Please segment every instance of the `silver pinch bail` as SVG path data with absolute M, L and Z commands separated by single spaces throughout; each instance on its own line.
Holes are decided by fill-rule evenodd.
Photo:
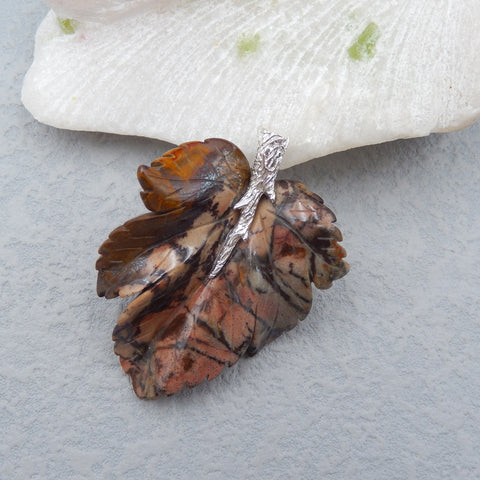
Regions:
M 223 267 L 230 257 L 236 245 L 240 239 L 247 239 L 250 226 L 254 218 L 258 204 L 262 196 L 266 195 L 274 204 L 275 200 L 275 182 L 281 161 L 284 155 L 288 145 L 288 138 L 272 133 L 266 130 L 260 130 L 258 146 L 255 160 L 251 172 L 250 183 L 245 193 L 239 201 L 234 206 L 235 209 L 241 209 L 241 213 L 238 221 L 234 227 L 228 234 L 223 245 L 217 256 L 213 267 L 208 278 L 215 278 L 220 272 Z

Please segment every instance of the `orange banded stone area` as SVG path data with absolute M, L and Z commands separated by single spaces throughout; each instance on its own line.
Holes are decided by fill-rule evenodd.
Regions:
M 151 212 L 130 220 L 113 231 L 99 249 L 97 294 L 108 298 L 138 294 L 120 315 L 113 333 L 116 353 L 125 372 L 130 375 L 135 393 L 142 398 L 172 395 L 218 376 L 225 366 L 232 366 L 241 356 L 250 356 L 305 318 L 312 305 L 312 281 L 317 288 L 329 288 L 333 281 L 348 273 L 345 250 L 338 244 L 343 238 L 335 225 L 335 216 L 323 203 L 322 199 L 295 181 L 276 181 L 276 204 L 265 197 L 260 201 L 247 238 L 238 243 L 233 253 L 217 277 L 208 277 L 215 259 L 228 233 L 238 220 L 239 214 L 233 207 L 247 190 L 250 174 L 247 159 L 236 146 L 226 140 L 210 139 L 203 142 L 186 143 L 166 153 L 149 166 L 141 166 L 138 171 L 142 200 Z

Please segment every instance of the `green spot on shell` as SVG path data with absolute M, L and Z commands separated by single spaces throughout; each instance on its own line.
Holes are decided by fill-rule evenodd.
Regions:
M 78 26 L 78 22 L 76 20 L 67 18 L 65 19 L 57 18 L 58 25 L 65 34 L 74 34 Z
M 376 50 L 375 51 L 376 44 L 380 36 L 380 30 L 377 24 L 371 22 L 363 31 L 359 36 L 356 41 L 356 42 L 352 44 L 348 50 L 348 53 L 351 58 L 355 60 L 361 60 L 363 61 L 372 59 L 375 56 Z
M 258 48 L 260 39 L 260 34 L 251 35 L 243 34 L 237 42 L 237 52 L 240 57 L 244 57 L 251 54 L 256 52 Z

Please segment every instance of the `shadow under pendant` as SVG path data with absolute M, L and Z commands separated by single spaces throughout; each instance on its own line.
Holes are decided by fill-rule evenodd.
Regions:
M 282 137 L 264 131 L 252 171 L 244 155 L 234 144 L 222 139 L 185 143 L 167 152 L 149 166 L 140 166 L 138 170 L 142 200 L 150 212 L 130 220 L 113 231 L 99 249 L 97 294 L 109 298 L 138 294 L 122 313 L 113 332 L 114 348 L 124 371 L 130 375 L 135 393 L 142 398 L 170 395 L 217 377 L 225 366 L 232 366 L 241 356 L 250 356 L 305 318 L 312 305 L 312 281 L 317 288 L 325 289 L 348 272 L 345 250 L 338 243 L 342 238 L 333 213 L 323 204 L 323 200 L 300 183 L 292 181 L 275 181 L 277 170 L 288 141 Z

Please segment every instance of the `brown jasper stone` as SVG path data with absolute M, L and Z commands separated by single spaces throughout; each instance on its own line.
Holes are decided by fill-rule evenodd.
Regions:
M 122 367 L 131 377 L 134 390 L 139 397 L 148 398 L 172 394 L 218 376 L 224 367 L 234 364 L 241 356 L 252 355 L 283 332 L 291 329 L 309 313 L 312 299 L 311 282 L 319 288 L 326 288 L 347 273 L 349 265 L 344 262 L 345 250 L 337 243 L 342 239 L 340 231 L 334 226 L 335 216 L 323 203 L 322 199 L 297 182 L 285 181 L 276 182 L 276 205 L 265 197 L 260 201 L 247 239 L 239 242 L 230 258 L 216 278 L 208 278 L 213 263 L 228 232 L 239 218 L 233 207 L 246 190 L 249 178 L 248 162 L 238 148 L 225 140 L 212 139 L 184 144 L 168 152 L 149 167 L 141 166 L 138 173 L 144 203 L 152 212 L 129 221 L 112 232 L 99 251 L 97 292 L 107 298 L 140 293 L 119 317 L 113 336 Z

